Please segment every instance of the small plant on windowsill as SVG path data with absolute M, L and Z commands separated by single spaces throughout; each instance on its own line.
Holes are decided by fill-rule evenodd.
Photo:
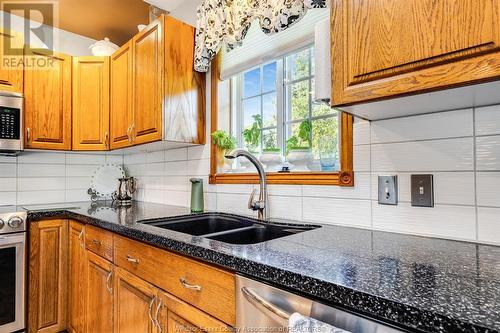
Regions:
M 253 115 L 254 122 L 251 126 L 245 129 L 242 133 L 245 144 L 249 151 L 254 154 L 258 153 L 258 149 L 260 144 L 261 131 L 263 123 L 261 115 Z
M 312 159 L 312 154 L 311 150 L 312 144 L 311 140 L 312 134 L 312 124 L 310 120 L 303 120 L 299 126 L 299 130 L 297 134 L 289 138 L 286 145 L 287 161 L 294 165 L 294 169 L 301 171 L 308 171 L 309 169 L 307 166 L 308 162 Z
M 225 158 L 226 153 L 236 148 L 236 139 L 225 131 L 221 130 L 218 130 L 211 133 L 212 143 L 216 146 L 218 151 L 216 155 L 217 159 L 217 169 L 225 168 L 227 161 Z

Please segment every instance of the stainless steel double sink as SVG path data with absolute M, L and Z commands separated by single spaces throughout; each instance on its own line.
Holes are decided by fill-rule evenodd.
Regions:
M 242 245 L 259 243 L 312 230 L 321 227 L 313 225 L 294 225 L 264 222 L 254 219 L 230 214 L 210 212 L 205 213 L 162 219 L 143 221 L 142 223 L 157 227 L 195 236 L 198 236 L 227 243 Z

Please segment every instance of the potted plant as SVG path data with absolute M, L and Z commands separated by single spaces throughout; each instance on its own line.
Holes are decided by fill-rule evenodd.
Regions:
M 282 163 L 281 153 L 281 149 L 277 148 L 276 145 L 277 140 L 276 133 L 270 131 L 268 134 L 263 136 L 263 147 L 262 154 L 259 159 L 265 166 L 267 170 L 272 171 L 277 171 L 278 166 Z
M 216 156 L 217 160 L 217 169 L 223 168 L 226 166 L 227 160 L 225 157 L 226 153 L 236 148 L 236 139 L 225 131 L 221 130 L 218 130 L 211 133 L 212 142 L 217 148 L 217 152 Z
M 287 151 L 287 161 L 294 165 L 295 169 L 298 169 L 303 171 L 307 171 L 309 170 L 307 166 L 308 162 L 312 159 L 312 153 L 311 151 L 312 143 L 311 139 L 312 135 L 312 124 L 310 120 L 303 120 L 299 126 L 299 130 L 297 134 L 289 138 L 286 145 Z
M 261 115 L 252 115 L 254 121 L 252 125 L 244 130 L 242 134 L 246 146 L 251 153 L 257 154 L 260 143 L 261 131 L 263 123 Z

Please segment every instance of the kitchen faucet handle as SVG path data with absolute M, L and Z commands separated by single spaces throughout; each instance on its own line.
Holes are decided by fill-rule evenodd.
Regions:
M 251 192 L 248 203 L 248 208 L 255 211 L 256 210 L 258 209 L 255 204 L 255 200 L 254 199 L 256 191 L 255 187 Z

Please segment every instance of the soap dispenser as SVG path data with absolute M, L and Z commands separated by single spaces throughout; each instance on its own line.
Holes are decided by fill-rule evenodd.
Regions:
M 192 183 L 191 196 L 191 212 L 194 213 L 200 213 L 204 211 L 204 204 L 203 187 L 203 183 L 202 179 L 198 178 L 191 178 L 190 181 Z

